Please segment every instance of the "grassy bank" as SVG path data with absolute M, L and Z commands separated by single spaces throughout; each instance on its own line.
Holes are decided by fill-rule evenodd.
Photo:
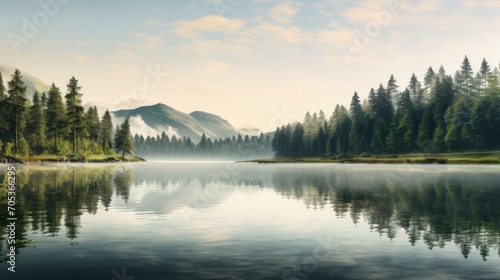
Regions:
M 379 156 L 357 157 L 331 158 L 291 158 L 269 159 L 260 159 L 248 161 L 248 162 L 267 163 L 362 163 L 385 164 L 400 164 L 404 163 L 417 164 L 500 164 L 500 153 L 496 152 L 494 153 L 468 153 L 438 154 L 418 155 L 414 154 L 402 155 L 383 155 Z
M 47 162 L 51 162 L 55 163 L 60 162 L 67 162 L 88 163 L 101 163 L 118 162 L 122 162 L 121 156 L 115 155 L 91 155 L 84 158 L 69 158 L 63 155 L 45 154 L 47 155 L 42 155 L 23 157 L 19 157 L 20 160 L 26 163 Z M 145 161 L 144 159 L 137 157 L 130 156 L 125 158 L 125 162 L 138 162 Z

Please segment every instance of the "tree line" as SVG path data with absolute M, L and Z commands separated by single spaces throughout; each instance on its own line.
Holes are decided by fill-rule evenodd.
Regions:
M 0 151 L 8 155 L 25 156 L 48 154 L 64 155 L 69 154 L 82 158 L 94 154 L 115 154 L 114 148 L 124 157 L 125 153 L 131 153 L 134 149 L 128 121 L 126 120 L 114 130 L 110 112 L 106 110 L 101 120 L 96 106 L 85 111 L 82 105 L 82 98 L 81 87 L 74 76 L 68 81 L 66 93 L 63 100 L 61 90 L 53 82 L 48 92 L 39 93 L 35 91 L 31 102 L 27 98 L 27 88 L 22 80 L 23 76 L 17 68 L 5 87 L 1 72 L 0 76 Z
M 232 159 L 243 159 L 263 157 L 267 157 L 272 154 L 271 147 L 271 137 L 262 133 L 258 136 L 240 135 L 215 139 L 215 141 L 203 134 L 200 140 L 196 145 L 189 137 L 178 137 L 174 135 L 170 136 L 163 132 L 161 135 L 144 137 L 143 135 L 134 134 L 134 144 L 137 154 L 143 156 L 150 158 L 209 158 Z
M 328 120 L 323 111 L 311 115 L 308 111 L 303 121 L 285 125 L 277 128 L 272 143 L 272 148 L 276 157 L 342 157 L 350 155 L 375 154 L 396 154 L 416 152 L 430 153 L 435 152 L 458 152 L 474 150 L 487 150 L 500 148 L 500 72 L 498 66 L 492 70 L 486 59 L 483 59 L 478 72 L 474 74 L 469 60 L 466 55 L 459 69 L 452 76 L 447 73 L 442 65 L 436 73 L 432 67 L 427 68 L 423 83 L 413 73 L 408 84 L 401 92 L 395 78 L 392 74 L 386 85 L 380 84 L 377 89 L 371 88 L 367 98 L 362 103 L 358 92 L 354 93 L 349 108 L 338 104 Z

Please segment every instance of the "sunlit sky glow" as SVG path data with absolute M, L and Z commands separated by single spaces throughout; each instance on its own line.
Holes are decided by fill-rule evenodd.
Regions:
M 75 76 L 83 86 L 84 102 L 99 102 L 103 107 L 128 108 L 161 102 L 188 113 L 197 109 L 220 115 L 237 127 L 257 127 L 268 131 L 280 124 L 302 119 L 306 111 L 324 110 L 329 115 L 337 103 L 348 105 L 354 90 L 366 99 L 369 89 L 387 81 L 393 73 L 401 87 L 406 86 L 413 71 L 422 80 L 426 69 L 432 65 L 436 70 L 442 63 L 450 75 L 458 69 L 464 56 L 469 56 L 475 72 L 484 56 L 492 66 L 498 66 L 500 38 L 495 31 L 500 24 L 500 2 L 496 0 L 393 0 L 349 1 L 345 0 L 283 1 L 258 0 L 246 1 L 213 0 L 183 1 L 93 1 L 73 0 L 58 5 L 58 9 L 43 26 L 15 50 L 10 39 L 13 33 L 23 37 L 24 16 L 30 22 L 44 11 L 38 1 L 3 1 L 1 5 L 0 30 L 0 63 L 13 65 L 38 77 L 46 83 L 55 82 L 63 91 L 70 77 Z M 146 87 L 142 83 L 149 74 L 148 68 L 170 73 L 158 83 L 148 77 Z M 357 47 L 357 51 L 348 58 L 340 49 Z M 363 45 L 358 44 L 360 34 L 365 34 L 368 39 Z M 131 94 L 140 87 L 146 88 L 146 94 Z

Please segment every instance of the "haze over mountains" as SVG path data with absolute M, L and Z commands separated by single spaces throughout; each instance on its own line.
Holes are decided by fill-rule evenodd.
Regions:
M 254 134 L 244 129 L 240 131 L 236 130 L 228 121 L 215 114 L 199 111 L 195 111 L 188 114 L 177 110 L 167 105 L 161 103 L 156 105 L 144 106 L 133 109 L 123 109 L 111 112 L 114 125 L 121 122 L 126 118 L 129 118 L 131 127 L 132 134 L 157 136 L 164 132 L 171 136 L 183 137 L 184 136 L 189 137 L 194 141 L 198 141 L 203 133 L 208 137 L 215 139 L 219 138 L 230 137 L 239 133 L 254 135 L 258 135 L 259 131 L 253 130 Z M 35 76 L 20 69 L 23 76 L 23 81 L 27 87 L 27 98 L 31 102 L 35 90 L 40 93 L 49 91 L 50 85 L 42 81 Z M 10 79 L 16 68 L 9 65 L 0 64 L 0 73 L 2 73 L 4 83 L 7 89 L 7 83 Z M 85 102 L 85 95 L 83 96 L 85 110 L 92 106 L 96 106 L 101 117 L 106 109 L 111 110 L 116 108 L 108 108 L 103 104 L 98 101 Z M 66 90 L 66 85 L 57 85 L 61 90 L 63 98 Z
M 196 111 L 189 114 L 182 112 L 164 104 L 159 104 L 148 106 L 144 106 L 134 109 L 125 109 L 112 112 L 114 116 L 118 121 L 128 118 L 130 119 L 132 134 L 149 134 L 136 132 L 148 127 L 154 129 L 158 135 L 164 132 L 170 135 L 183 136 L 190 137 L 193 141 L 198 141 L 203 133 L 208 137 L 212 138 L 229 137 L 238 134 L 238 131 L 226 120 L 216 115 L 206 112 Z

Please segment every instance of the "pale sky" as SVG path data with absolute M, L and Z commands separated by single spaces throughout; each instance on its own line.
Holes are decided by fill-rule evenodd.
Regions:
M 38 77 L 46 83 L 56 83 L 64 93 L 70 76 L 75 76 L 83 87 L 84 103 L 97 102 L 111 109 L 128 108 L 161 102 L 188 113 L 197 109 L 217 114 L 238 127 L 254 127 L 271 131 L 278 125 L 302 119 L 306 112 L 323 110 L 329 115 L 337 103 L 348 105 L 354 91 L 358 91 L 362 99 L 366 98 L 370 88 L 385 84 L 393 73 L 401 88 L 406 87 L 413 71 L 422 82 L 426 69 L 431 65 L 436 71 L 442 63 L 450 75 L 458 69 L 466 54 L 476 72 L 484 56 L 493 67 L 500 63 L 500 39 L 497 29 L 500 25 L 500 0 L 358 0 L 278 1 L 264 0 L 120 1 L 56 0 L 22 1 L 2 1 L 0 5 L 0 63 L 13 65 Z M 155 79 L 154 71 L 162 72 Z

